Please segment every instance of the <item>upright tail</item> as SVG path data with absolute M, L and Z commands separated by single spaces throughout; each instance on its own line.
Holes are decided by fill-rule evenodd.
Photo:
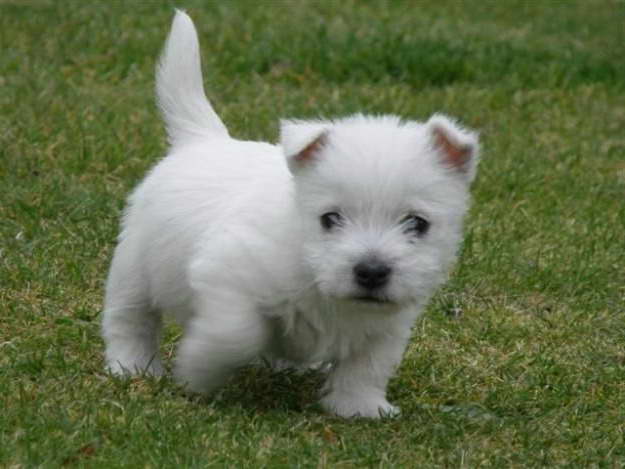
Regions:
M 157 69 L 156 87 L 158 103 L 163 114 L 170 143 L 173 146 L 204 137 L 228 136 L 228 132 L 225 126 L 210 104 L 206 97 L 203 86 L 198 39 L 196 31 L 192 21 L 186 13 L 177 10 L 172 23 L 172 27 Z

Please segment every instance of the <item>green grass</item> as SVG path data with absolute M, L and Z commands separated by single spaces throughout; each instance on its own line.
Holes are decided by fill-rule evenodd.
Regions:
M 401 418 L 379 422 L 345 421 L 322 414 L 314 403 L 320 377 L 272 373 L 262 368 L 245 369 L 212 401 L 185 397 L 169 379 L 118 380 L 104 374 L 99 322 L 103 286 L 126 194 L 165 151 L 164 132 L 153 102 L 153 68 L 171 21 L 173 5 L 167 2 L 0 1 L 0 467 L 227 467 L 625 467 L 625 4 L 622 0 L 534 1 L 345 1 L 221 2 L 183 1 L 200 31 L 208 94 L 236 137 L 275 140 L 279 117 L 335 116 L 353 112 L 394 113 L 419 120 L 442 110 L 481 130 L 484 150 L 462 257 L 449 283 L 433 300 L 390 387 L 390 399 L 404 409 Z M 171 358 L 178 331 L 170 328 L 162 352 Z

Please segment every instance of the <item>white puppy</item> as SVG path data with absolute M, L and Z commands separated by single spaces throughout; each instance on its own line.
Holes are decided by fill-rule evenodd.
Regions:
M 195 392 L 212 392 L 239 367 L 262 355 L 275 362 L 305 365 L 322 362 L 330 368 L 321 403 L 325 409 L 341 416 L 381 417 L 399 412 L 386 399 L 386 385 L 401 359 L 414 322 L 450 268 L 461 240 L 462 222 L 478 160 L 478 137 L 440 114 L 423 123 L 405 122 L 394 116 L 370 117 L 359 115 L 335 121 L 282 121 L 279 145 L 232 139 L 204 95 L 197 37 L 191 18 L 177 11 L 158 71 L 157 90 L 171 144 L 171 150 L 130 196 L 107 284 L 103 323 L 107 368 L 117 374 L 146 372 L 157 375 L 164 371 L 157 353 L 162 312 L 170 312 L 185 328 L 178 352 L 175 373 L 179 381 Z

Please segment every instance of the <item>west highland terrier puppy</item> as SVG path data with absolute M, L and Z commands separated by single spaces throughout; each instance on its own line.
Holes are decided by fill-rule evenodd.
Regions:
M 117 374 L 149 373 L 157 376 L 164 372 L 158 352 L 162 313 L 171 313 L 184 327 L 174 369 L 175 377 L 192 392 L 210 393 L 222 385 L 235 370 L 261 356 L 273 363 L 288 363 L 298 367 L 324 363 L 328 373 L 321 400 L 322 408 L 341 417 L 377 417 L 399 413 L 386 399 L 386 384 L 401 360 L 413 324 L 449 270 L 461 241 L 462 223 L 478 161 L 478 136 L 438 113 L 424 123 L 406 122 L 392 116 L 375 117 L 358 115 L 338 120 L 283 120 L 278 145 L 233 139 L 207 100 L 203 88 L 197 35 L 191 19 L 181 11 L 176 13 L 157 73 L 157 93 L 171 145 L 168 156 L 158 163 L 130 196 L 106 288 L 103 325 L 108 370 Z

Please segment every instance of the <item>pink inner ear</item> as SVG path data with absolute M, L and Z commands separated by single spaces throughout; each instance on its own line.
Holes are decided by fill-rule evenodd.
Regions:
M 300 165 L 305 165 L 312 161 L 320 149 L 324 144 L 326 140 L 326 135 L 327 134 L 323 133 L 314 140 L 296 155 L 292 158 L 296 163 Z
M 471 146 L 467 145 L 459 145 L 453 142 L 444 131 L 439 128 L 435 128 L 433 131 L 436 145 L 442 152 L 446 163 L 453 167 L 463 171 L 467 171 L 470 158 L 471 158 L 472 150 Z

